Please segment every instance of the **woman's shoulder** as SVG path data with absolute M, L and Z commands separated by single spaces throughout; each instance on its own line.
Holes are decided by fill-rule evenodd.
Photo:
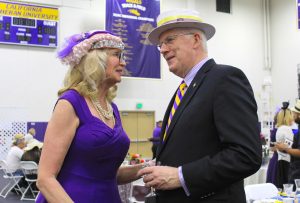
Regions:
M 291 126 L 283 125 L 277 128 L 279 129 L 276 130 L 292 130 L 292 127 Z
M 12 146 L 10 150 L 11 153 L 14 154 L 22 155 L 24 152 L 22 149 L 17 146 Z
M 77 90 L 73 89 L 70 89 L 66 91 L 61 95 L 60 94 L 59 100 L 62 100 L 63 99 L 68 101 L 73 104 L 79 104 L 83 102 L 84 102 L 84 96 L 81 95 Z
M 59 98 L 61 99 L 64 98 L 72 98 L 81 97 L 81 96 L 77 90 L 73 89 L 70 89 L 66 91 L 62 94 L 61 94 Z
M 279 127 L 278 128 L 276 134 L 276 135 L 283 134 L 288 135 L 289 134 L 293 135 L 292 127 L 290 126 L 283 125 Z

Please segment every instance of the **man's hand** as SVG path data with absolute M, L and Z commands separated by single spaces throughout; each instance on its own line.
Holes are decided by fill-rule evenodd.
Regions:
M 150 166 L 152 167 L 147 167 L 142 169 L 138 172 L 138 176 L 144 176 L 143 179 L 144 182 L 147 187 L 152 187 L 156 189 L 163 190 L 170 190 L 175 189 L 181 187 L 178 174 L 178 168 L 171 167 L 165 166 Z

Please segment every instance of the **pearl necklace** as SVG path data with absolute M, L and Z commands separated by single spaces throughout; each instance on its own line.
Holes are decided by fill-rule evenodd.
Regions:
M 103 108 L 102 107 L 99 100 L 95 97 L 91 97 L 91 99 L 92 103 L 95 108 L 101 119 L 101 120 L 105 122 L 105 118 L 107 120 L 111 120 L 112 118 L 113 122 L 113 126 L 115 124 L 115 120 L 114 118 L 112 106 L 109 104 L 107 100 L 106 101 L 108 110 L 106 110 Z

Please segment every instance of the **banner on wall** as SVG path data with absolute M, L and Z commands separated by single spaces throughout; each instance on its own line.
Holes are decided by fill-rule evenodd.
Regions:
M 44 142 L 44 137 L 48 123 L 49 122 L 27 122 L 27 133 L 30 128 L 34 128 L 36 132 L 35 139 L 40 140 L 38 141 Z
M 128 77 L 154 78 L 158 79 L 161 78 L 160 58 L 160 54 L 156 46 L 152 45 L 147 38 L 148 34 L 156 25 L 156 19 L 160 12 L 160 0 L 106 0 L 106 29 L 116 35 L 122 38 L 122 39 L 125 44 L 126 68 L 129 73 Z

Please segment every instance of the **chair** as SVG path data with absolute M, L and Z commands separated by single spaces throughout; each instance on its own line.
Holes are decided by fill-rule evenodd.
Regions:
M 20 167 L 24 174 L 26 182 L 27 180 L 28 185 L 22 195 L 21 200 L 36 200 L 36 198 L 39 192 L 36 187 L 37 175 L 38 166 L 35 162 L 31 161 L 21 161 L 20 164 L 21 165 Z M 30 191 L 32 195 L 32 199 L 31 197 L 26 197 L 28 191 Z
M 23 176 L 21 175 L 15 175 L 8 169 L 6 161 L 2 160 L 0 160 L 0 169 L 3 173 L 3 178 L 8 180 L 7 184 L 4 187 L 1 191 L 0 194 L 1 197 L 6 198 L 6 197 L 10 191 L 14 190 L 16 193 L 22 195 L 23 193 L 21 188 L 18 183 Z
M 145 187 L 145 185 L 142 179 L 142 178 L 137 180 L 133 182 L 132 182 L 130 190 L 130 194 L 128 199 L 129 201 L 129 203 L 144 203 L 145 199 L 145 196 L 151 192 L 151 188 Z
M 274 184 L 270 183 L 264 183 L 260 184 L 246 185 L 244 189 L 245 189 L 246 197 L 247 202 L 251 202 L 255 200 L 265 199 L 275 197 L 278 195 L 278 190 Z

